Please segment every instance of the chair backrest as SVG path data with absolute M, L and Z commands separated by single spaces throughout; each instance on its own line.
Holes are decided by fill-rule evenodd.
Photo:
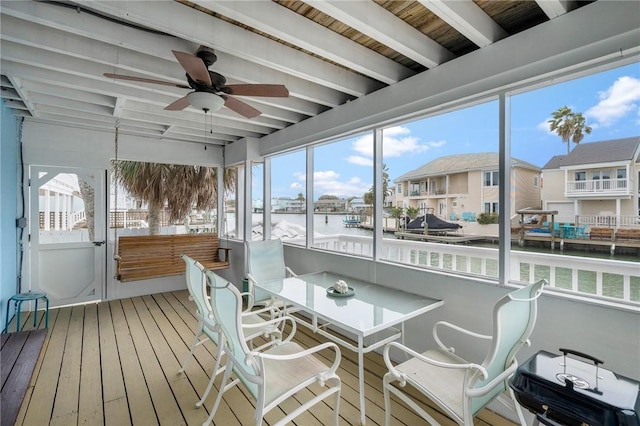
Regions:
M 278 279 L 282 279 L 287 277 L 286 266 L 284 260 L 283 247 L 281 239 L 270 240 L 247 241 L 248 273 L 258 282 L 263 282 Z M 268 299 L 270 295 L 257 289 L 254 293 L 254 301 L 256 302 Z
M 488 379 L 482 379 L 478 373 L 470 382 L 470 388 L 480 388 L 513 365 L 517 352 L 527 343 L 535 325 L 537 314 L 537 300 L 543 290 L 546 280 L 542 280 L 512 292 L 503 297 L 495 304 L 493 314 L 493 337 L 490 349 L 482 364 L 488 372 Z M 506 380 L 501 385 L 496 387 L 486 395 L 474 398 L 471 402 L 471 412 L 473 416 L 498 394 L 506 390 Z
M 196 305 L 198 313 L 201 316 L 207 312 L 205 302 L 206 296 L 206 278 L 203 272 L 204 269 L 201 264 L 186 254 L 181 254 L 181 257 L 185 263 L 186 268 L 185 271 L 185 276 L 188 290 L 192 298 Z
M 258 383 L 262 381 L 259 374 L 261 367 L 253 363 L 246 363 L 247 355 L 250 351 L 245 341 L 242 325 L 242 297 L 239 291 L 234 285 L 210 270 L 205 270 L 211 293 L 211 298 L 206 300 L 207 309 L 211 311 L 225 338 L 225 352 L 228 358 L 233 364 L 234 372 L 252 394 L 257 401 L 259 390 Z

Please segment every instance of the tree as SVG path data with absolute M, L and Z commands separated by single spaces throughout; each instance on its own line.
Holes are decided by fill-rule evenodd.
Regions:
M 296 200 L 299 201 L 303 202 L 305 201 L 305 197 L 304 197 L 303 193 L 298 193 Z
M 420 212 L 419 208 L 410 206 L 406 208 L 406 213 L 409 217 L 412 220 L 416 218 Z
M 388 173 L 388 166 L 385 164 L 383 164 L 383 172 L 382 176 L 383 184 L 383 205 L 388 196 L 392 195 L 391 187 L 389 189 L 389 183 L 390 179 Z M 365 193 L 363 197 L 365 204 L 373 205 L 374 201 L 374 186 L 372 185 L 369 191 Z
M 550 126 L 550 130 L 560 136 L 563 142 L 567 144 L 567 154 L 570 154 L 570 141 L 572 141 L 576 144 L 578 144 L 584 139 L 584 133 L 591 134 L 592 128 L 586 124 L 586 121 L 582 113 L 574 113 L 568 106 L 564 106 L 552 113 L 552 119 L 547 121 Z
M 166 205 L 171 222 L 183 220 L 194 208 L 198 210 L 208 210 L 217 207 L 217 168 L 198 166 L 176 165 L 130 161 L 113 161 L 112 165 L 113 173 L 116 183 L 122 185 L 131 195 L 144 201 L 148 204 L 149 217 L 148 218 L 150 235 L 155 235 L 159 233 L 160 223 L 160 214 Z M 235 168 L 227 168 L 224 173 L 224 190 L 231 190 L 235 185 L 237 175 Z

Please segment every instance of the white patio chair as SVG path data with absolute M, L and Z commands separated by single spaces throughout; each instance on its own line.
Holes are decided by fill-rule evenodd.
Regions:
M 215 364 L 206 389 L 200 400 L 196 403 L 196 407 L 202 406 L 212 387 L 215 377 L 225 369 L 220 365 L 223 353 L 222 334 L 212 319 L 205 317 L 205 313 L 209 313 L 207 308 L 209 297 L 206 291 L 211 279 L 207 276 L 207 269 L 201 264 L 187 255 L 183 254 L 181 256 L 185 263 L 186 268 L 185 272 L 187 284 L 191 299 L 196 303 L 196 315 L 198 322 L 193 342 L 188 353 L 183 360 L 178 374 L 182 374 L 193 358 L 194 352 L 197 347 L 210 340 L 216 345 Z M 269 323 L 259 315 L 265 313 L 271 316 L 271 308 L 266 308 L 258 311 L 246 312 L 242 314 L 242 323 L 246 330 L 247 339 L 252 343 L 254 338 L 261 336 L 281 337 L 281 333 L 277 326 Z M 255 350 L 261 350 L 261 346 Z
M 290 277 L 297 275 L 284 263 L 283 245 L 280 239 L 271 240 L 247 241 L 248 272 L 247 276 L 249 284 L 248 292 L 253 295 L 253 299 L 249 299 L 251 306 L 272 306 L 283 307 L 282 302 L 278 301 L 267 293 L 258 289 L 254 288 L 255 284 L 262 282 Z
M 439 348 L 430 350 L 420 354 L 395 341 L 386 345 L 383 355 L 385 363 L 390 371 L 383 377 L 383 384 L 385 407 L 385 424 L 389 426 L 391 417 L 390 392 L 395 395 L 431 424 L 439 426 L 439 423 L 402 390 L 407 383 L 426 396 L 443 410 L 450 417 L 461 425 L 473 425 L 473 417 L 492 400 L 497 397 L 499 401 L 516 413 L 522 425 L 526 425 L 522 412 L 508 383 L 508 379 L 516 370 L 518 365 L 515 356 L 522 346 L 531 344 L 528 339 L 532 332 L 535 324 L 537 311 L 537 300 L 543 290 L 545 279 L 510 293 L 498 300 L 494 307 L 493 336 L 482 335 L 443 321 L 436 323 L 433 329 L 433 336 Z M 447 347 L 438 336 L 439 327 L 447 327 L 474 339 L 490 341 L 490 348 L 482 364 L 470 362 L 456 355 L 453 347 Z M 398 348 L 414 358 L 395 366 L 391 362 L 389 352 L 391 348 Z M 502 394 L 508 389 L 511 401 L 506 400 Z M 399 386 L 395 386 L 393 382 L 398 382 Z
M 245 343 L 244 331 L 240 320 L 242 303 L 241 293 L 230 283 L 211 272 L 217 281 L 212 287 L 211 310 L 224 335 L 224 344 L 227 361 L 226 367 L 220 390 L 205 426 L 213 420 L 224 393 L 240 382 L 245 386 L 255 403 L 255 424 L 260 426 L 264 415 L 297 392 L 315 383 L 328 387 L 277 422 L 276 425 L 284 425 L 327 397 L 334 395 L 334 424 L 338 425 L 341 382 L 336 372 L 341 359 L 341 352 L 336 344 L 328 342 L 306 350 L 298 344 L 291 341 L 278 341 L 271 347 L 261 352 L 251 351 Z M 328 348 L 334 349 L 335 354 L 332 364 L 328 366 L 313 354 Z M 271 321 L 289 321 L 293 330 L 288 339 L 295 333 L 296 322 L 288 315 Z M 229 383 L 232 372 L 238 378 Z

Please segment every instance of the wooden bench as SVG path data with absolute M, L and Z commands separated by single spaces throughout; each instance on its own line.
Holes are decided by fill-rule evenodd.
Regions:
M 229 259 L 229 248 L 223 248 L 219 246 L 219 239 L 217 234 L 204 233 L 200 234 L 161 235 L 145 236 L 123 236 L 118 238 L 117 279 L 123 282 L 183 274 L 185 270 L 185 264 L 180 255 L 185 254 L 200 262 L 207 268 L 213 270 L 226 268 L 230 266 Z M 221 252 L 225 253 L 221 257 Z
M 616 239 L 619 240 L 631 241 L 634 240 L 640 241 L 640 229 L 631 229 L 625 228 L 627 229 L 621 229 L 617 230 L 616 235 Z
M 610 228 L 602 227 L 594 227 L 590 229 L 589 236 L 590 239 L 611 240 L 613 240 L 614 232 L 614 230 Z

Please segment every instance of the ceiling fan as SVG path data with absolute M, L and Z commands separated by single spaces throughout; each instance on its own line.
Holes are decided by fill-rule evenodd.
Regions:
M 220 74 L 208 69 L 217 59 L 213 49 L 201 45 L 195 55 L 183 52 L 172 50 L 172 52 L 185 71 L 188 85 L 175 83 L 168 81 L 109 73 L 104 73 L 104 77 L 170 86 L 193 90 L 194 91 L 168 105 L 163 109 L 173 111 L 182 110 L 189 106 L 201 109 L 206 112 L 218 110 L 224 106 L 248 118 L 253 118 L 260 115 L 261 111 L 231 95 L 269 97 L 288 97 L 289 93 L 285 85 L 267 84 L 242 84 L 226 85 L 226 78 Z

